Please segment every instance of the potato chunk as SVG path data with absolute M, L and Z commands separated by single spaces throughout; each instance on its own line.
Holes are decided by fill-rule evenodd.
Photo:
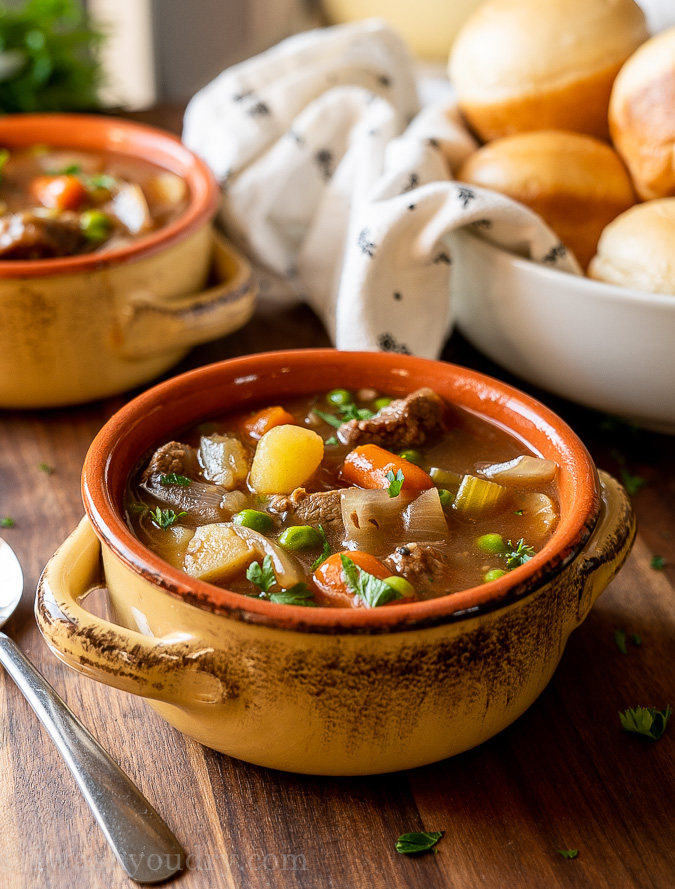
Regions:
M 202 436 L 199 447 L 198 456 L 204 471 L 204 477 L 208 480 L 231 491 L 245 480 L 248 470 L 248 459 L 246 451 L 241 442 L 235 437 L 215 433 L 209 436 Z
M 210 582 L 222 582 L 230 579 L 242 572 L 258 557 L 256 550 L 246 541 L 241 538 L 227 523 L 214 523 L 197 528 L 187 547 L 183 568 L 191 576 Z
M 252 463 L 249 481 L 255 492 L 263 494 L 288 494 L 303 484 L 315 473 L 323 458 L 324 446 L 322 438 L 315 432 L 305 427 L 294 425 L 281 425 L 272 428 L 259 440 Z

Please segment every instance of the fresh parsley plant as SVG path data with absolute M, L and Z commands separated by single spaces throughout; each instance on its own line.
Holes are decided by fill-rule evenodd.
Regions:
M 629 708 L 623 712 L 618 713 L 623 731 L 640 734 L 655 740 L 660 739 L 665 730 L 673 709 L 669 706 L 662 710 L 641 707 Z
M 395 845 L 396 851 L 402 854 L 413 854 L 425 852 L 433 849 L 441 838 L 443 834 L 442 830 L 437 832 L 425 832 L 407 833 L 398 837 Z
M 344 580 L 348 587 L 354 594 L 359 596 L 366 606 L 370 608 L 377 607 L 403 597 L 402 593 L 385 582 L 360 568 L 347 556 L 341 555 Z

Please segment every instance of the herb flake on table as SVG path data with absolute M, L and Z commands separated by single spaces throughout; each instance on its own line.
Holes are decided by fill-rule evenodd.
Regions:
M 666 565 L 666 560 L 664 556 L 658 555 L 653 555 L 651 559 L 650 566 L 653 570 L 659 571 L 664 569 Z
M 641 707 L 629 708 L 619 714 L 622 729 L 627 732 L 643 735 L 654 740 L 660 739 L 665 731 L 672 712 L 672 707 L 668 706 L 663 710 Z
M 14 519 L 10 516 L 5 516 L 0 519 L 0 527 L 7 528 L 11 528 L 15 527 L 15 523 Z
M 54 474 L 54 467 L 49 464 L 45 462 L 41 462 L 38 467 L 40 471 L 44 472 L 48 476 Z
M 569 859 L 574 859 L 578 857 L 579 851 L 578 849 L 557 849 L 558 853 L 564 858 Z
M 617 647 L 622 654 L 627 655 L 628 653 L 626 642 L 626 634 L 625 630 L 619 629 L 615 630 L 613 636 Z
M 436 851 L 434 848 L 443 835 L 443 830 L 436 832 L 419 832 L 402 834 L 397 840 L 395 845 L 396 851 L 402 854 L 416 854 L 432 850 Z

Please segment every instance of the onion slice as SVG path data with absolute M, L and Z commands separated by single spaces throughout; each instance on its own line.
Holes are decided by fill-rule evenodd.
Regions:
M 438 491 L 435 487 L 422 492 L 406 509 L 403 517 L 408 540 L 418 542 L 443 540 L 448 538 L 448 527 Z
M 273 568 L 278 582 L 281 587 L 288 589 L 303 580 L 303 574 L 297 561 L 289 554 L 285 552 L 276 544 L 259 532 L 242 525 L 232 523 L 231 527 L 240 537 L 248 542 L 262 555 L 269 555 L 271 559 Z
M 476 469 L 476 474 L 503 485 L 513 485 L 533 487 L 551 482 L 555 477 L 557 470 L 557 465 L 554 461 L 529 455 L 521 455 L 509 461 L 501 463 L 482 465 Z
M 390 548 L 392 539 L 402 539 L 404 528 L 404 512 L 417 493 L 402 491 L 397 497 L 390 497 L 385 489 L 364 489 L 353 487 L 341 491 L 341 510 L 345 533 L 344 543 L 349 548 L 375 552 Z

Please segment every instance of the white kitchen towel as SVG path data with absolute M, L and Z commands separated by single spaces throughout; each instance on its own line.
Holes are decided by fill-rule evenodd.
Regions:
M 477 147 L 449 98 L 420 109 L 414 63 L 400 37 L 380 20 L 370 20 L 295 35 L 259 56 L 226 70 L 191 99 L 184 118 L 183 141 L 209 164 L 223 188 L 220 220 L 228 236 L 249 258 L 257 271 L 260 287 L 280 299 L 290 296 L 307 301 L 321 318 L 338 349 L 386 350 L 437 358 L 452 327 L 451 271 L 452 255 L 445 236 L 457 227 L 470 227 L 511 250 L 560 269 L 579 273 L 575 260 L 538 216 L 505 196 L 452 181 L 452 170 Z

